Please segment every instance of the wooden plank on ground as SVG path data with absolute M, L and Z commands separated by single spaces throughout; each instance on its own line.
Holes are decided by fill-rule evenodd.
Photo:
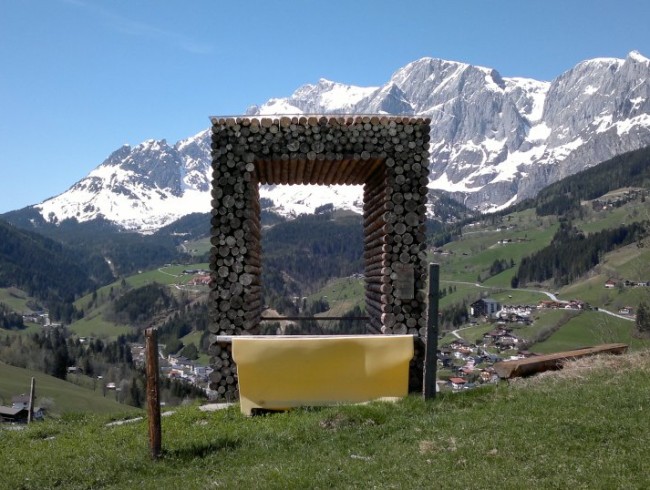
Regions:
M 503 379 L 526 376 L 549 370 L 561 369 L 563 363 L 569 360 L 604 353 L 617 354 L 621 354 L 627 351 L 629 345 L 620 343 L 614 343 L 612 344 L 602 344 L 597 346 L 545 355 L 535 356 L 529 358 L 509 361 L 501 361 L 494 364 L 494 368 L 498 376 Z

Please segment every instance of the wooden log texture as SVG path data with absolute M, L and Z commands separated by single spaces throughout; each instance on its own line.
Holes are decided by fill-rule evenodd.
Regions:
M 210 332 L 219 335 L 254 334 L 258 332 L 263 302 L 261 278 L 263 261 L 260 243 L 262 234 L 260 219 L 259 185 L 289 184 L 334 185 L 364 185 L 364 201 L 363 212 L 366 301 L 370 331 L 388 334 L 402 332 L 421 334 L 426 324 L 426 296 L 423 292 L 426 282 L 425 219 L 428 177 L 428 148 L 430 119 L 419 117 L 374 115 L 297 115 L 277 117 L 212 117 L 212 192 L 210 272 Z M 229 350 L 217 345 L 210 347 L 216 369 L 210 385 L 224 398 L 237 396 L 236 369 Z M 404 301 L 395 296 L 395 281 L 404 280 L 403 269 L 409 273 L 406 279 L 414 282 L 415 298 Z

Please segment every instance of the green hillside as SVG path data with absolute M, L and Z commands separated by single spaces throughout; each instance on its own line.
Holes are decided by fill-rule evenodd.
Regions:
M 6 305 L 14 311 L 22 313 L 33 313 L 37 308 L 38 302 L 29 296 L 26 292 L 15 287 L 11 287 L 7 288 L 0 288 L 0 302 Z
M 430 247 L 428 261 L 440 263 L 442 326 L 446 330 L 467 326 L 460 324 L 469 304 L 481 297 L 489 296 L 504 304 L 536 304 L 547 297 L 542 291 L 555 292 L 563 299 L 577 299 L 614 312 L 624 307 L 636 308 L 641 301 L 650 302 L 650 289 L 645 287 L 625 287 L 624 281 L 650 281 L 650 242 L 644 222 L 650 217 L 650 207 L 643 186 L 647 184 L 648 150 L 627 154 L 541 191 L 538 198 L 494 214 L 471 218 L 464 212 L 447 220 L 456 228 L 453 240 L 438 248 Z M 364 307 L 363 279 L 353 279 L 355 273 L 362 272 L 362 225 L 359 215 L 329 211 L 312 216 L 302 216 L 295 220 L 277 220 L 267 223 L 262 240 L 264 301 L 282 314 L 298 314 L 293 297 L 306 297 L 309 313 L 321 316 L 339 316 Z M 137 333 L 142 324 L 131 324 L 114 311 L 116 302 L 124 295 L 154 283 L 169 286 L 169 291 L 186 306 L 206 296 L 207 286 L 187 286 L 193 275 L 185 270 L 209 268 L 207 263 L 185 265 L 157 263 L 156 267 L 143 269 L 109 284 L 92 290 L 74 302 L 75 321 L 68 327 L 77 336 L 115 339 L 120 335 Z M 608 336 L 616 340 L 642 345 L 633 338 L 634 323 L 598 313 L 589 322 L 586 315 L 570 321 L 538 347 L 546 351 L 566 346 L 575 347 L 599 340 L 589 329 L 604 319 L 617 325 Z M 210 242 L 201 231 L 207 215 L 193 215 L 160 232 L 167 247 L 171 236 L 183 253 L 204 257 Z M 0 303 L 17 312 L 27 311 L 37 303 L 17 288 L 0 289 Z M 591 243 L 596 235 L 619 226 L 626 233 L 636 223 L 628 241 L 615 242 L 607 252 Z M 538 269 L 541 262 L 567 262 L 554 273 L 538 278 L 531 274 L 521 279 L 522 264 L 527 263 L 529 273 L 531 260 Z M 187 343 L 197 343 L 202 337 L 204 326 L 197 328 L 186 321 L 182 328 Z M 543 330 L 552 313 L 542 312 L 530 332 L 521 332 L 522 337 L 534 339 L 536 329 Z M 152 323 L 163 324 L 175 311 L 155 311 L 148 317 Z M 573 270 L 566 270 L 587 255 L 597 259 Z M 618 288 L 604 288 L 607 280 L 618 281 Z M 165 341 L 171 341 L 178 327 L 170 328 Z M 79 231 L 83 244 L 92 230 Z M 123 257 L 133 268 L 140 262 Z M 550 208 L 556 209 L 561 215 L 546 214 Z M 614 165 L 616 178 L 607 180 Z M 560 248 L 574 239 L 573 248 Z M 152 249 L 145 247 L 142 252 L 148 256 Z M 73 231 L 72 224 L 66 223 L 66 230 Z M 49 241 L 34 237 L 37 243 Z M 33 332 L 30 327 L 21 332 Z
M 107 281 L 111 276 L 110 269 L 102 258 L 78 247 L 68 246 L 54 240 L 30 231 L 22 230 L 0 219 L 0 288 L 18 287 L 31 295 L 51 304 L 65 302 L 69 298 L 91 289 L 95 284 Z
M 100 414 L 140 413 L 141 411 L 133 407 L 118 403 L 112 398 L 114 394 L 110 391 L 104 398 L 100 385 L 93 391 L 42 373 L 12 366 L 0 362 L 0 401 L 6 405 L 11 405 L 11 397 L 25 393 L 29 393 L 32 376 L 36 381 L 36 405 L 44 404 L 48 406 L 48 414 L 53 415 L 60 415 L 73 412 L 90 412 Z
M 162 420 L 162 457 L 154 463 L 149 458 L 146 420 L 108 427 L 106 417 L 96 416 L 34 424 L 21 431 L 5 431 L 0 438 L 0 458 L 3 462 L 2 483 L 6 488 L 40 489 L 57 487 L 74 488 L 156 489 L 161 488 L 432 488 L 582 488 L 650 488 L 650 473 L 645 471 L 650 435 L 647 414 L 650 367 L 650 351 L 633 354 L 585 359 L 570 364 L 563 371 L 456 394 L 440 394 L 435 401 L 426 402 L 416 395 L 395 403 L 301 409 L 266 416 L 244 417 L 236 406 L 214 412 L 204 412 L 193 406 L 180 408 Z
M 138 272 L 123 279 L 99 288 L 92 293 L 87 294 L 80 298 L 74 303 L 76 308 L 85 312 L 84 317 L 70 324 L 71 331 L 80 336 L 86 336 L 114 339 L 120 335 L 134 332 L 133 325 L 117 324 L 107 319 L 105 314 L 110 307 L 113 301 L 128 291 L 146 286 L 154 283 L 172 286 L 171 291 L 178 294 L 182 291 L 192 294 L 204 294 L 208 289 L 204 287 L 186 287 L 187 283 L 193 278 L 193 274 L 182 272 L 201 269 L 207 270 L 209 266 L 206 262 L 184 265 L 165 265 L 149 271 Z M 175 286 L 181 286 L 180 290 Z
M 650 347 L 650 339 L 642 339 L 635 335 L 635 327 L 633 322 L 594 311 L 587 311 L 576 315 L 564 324 L 559 330 L 546 340 L 533 346 L 533 351 L 540 353 L 550 353 L 571 350 L 578 348 L 608 343 L 625 343 L 632 349 L 642 349 Z
M 643 188 L 647 190 L 650 186 L 650 147 L 640 149 L 618 155 L 609 160 L 558 181 L 544 188 L 531 202 L 540 215 L 563 214 L 579 209 L 583 201 L 593 200 L 625 187 Z
M 496 261 L 506 261 L 510 266 L 510 260 L 517 266 L 523 257 L 548 245 L 558 226 L 558 220 L 554 217 L 537 217 L 533 210 L 520 211 L 495 220 L 477 221 L 463 228 L 463 235 L 441 248 L 444 253 L 430 254 L 430 260 L 441 264 L 441 279 L 448 280 L 476 282 L 480 280 L 488 285 L 498 287 L 510 287 L 510 280 L 516 271 L 516 267 L 509 269 L 497 277 L 490 278 L 490 267 Z

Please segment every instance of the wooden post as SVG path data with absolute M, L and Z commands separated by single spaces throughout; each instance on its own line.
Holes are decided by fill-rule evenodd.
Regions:
M 30 396 L 29 395 L 28 417 L 28 423 L 34 422 L 33 421 L 34 406 L 35 390 L 35 379 L 33 376 L 31 379 Z
M 436 394 L 437 354 L 438 332 L 438 312 L 439 290 L 439 264 L 429 264 L 429 282 L 428 305 L 427 330 L 424 370 L 424 385 L 423 390 L 425 400 L 435 399 Z
M 151 458 L 155 460 L 160 456 L 161 450 L 161 420 L 159 390 L 159 372 L 157 330 L 154 328 L 149 328 L 145 330 L 146 348 L 146 375 L 147 409 L 149 432 L 149 437 Z

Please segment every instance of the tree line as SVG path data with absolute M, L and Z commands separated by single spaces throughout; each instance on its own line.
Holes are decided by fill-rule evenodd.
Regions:
M 112 280 L 112 273 L 104 260 L 98 257 L 92 256 L 35 233 L 20 230 L 0 220 L 0 287 L 9 287 L 14 286 L 24 291 L 30 296 L 37 298 L 53 311 L 53 317 L 71 317 L 75 314 L 71 304 L 76 298 L 100 284 Z
M 534 199 L 535 208 L 538 215 L 563 215 L 570 211 L 579 209 L 583 200 L 592 200 L 604 195 L 613 190 L 628 187 L 650 187 L 650 147 L 625 153 L 547 186 Z
M 22 315 L 19 314 L 11 310 L 9 307 L 2 303 L 0 303 L 0 328 L 7 330 L 21 330 L 25 328 L 23 320 Z
M 599 263 L 604 254 L 618 248 L 638 241 L 648 234 L 648 222 L 638 222 L 586 235 L 575 227 L 567 220 L 561 220 L 559 228 L 548 246 L 529 256 L 522 258 L 516 275 L 513 281 L 513 285 L 524 285 L 530 283 L 552 280 L 555 285 L 560 286 L 568 284 L 576 280 Z
M 263 258 L 262 279 L 265 300 L 268 305 L 276 307 L 289 307 L 288 304 L 281 305 L 283 298 L 306 295 L 318 290 L 326 281 L 334 277 L 344 277 L 363 271 L 363 232 L 361 217 L 357 215 L 337 217 L 327 208 L 318 215 L 301 215 L 291 222 L 280 223 L 264 231 L 262 239 Z
M 77 375 L 93 379 L 95 384 L 102 386 L 106 397 L 106 383 L 114 381 L 119 391 L 116 395 L 117 401 L 141 408 L 146 398 L 146 383 L 144 370 L 134 365 L 129 342 L 126 336 L 120 336 L 114 341 L 106 341 L 95 339 L 85 342 L 73 336 L 64 328 L 53 328 L 29 335 L 6 335 L 0 338 L 0 359 L 11 365 L 45 373 L 64 380 L 73 381 L 78 380 Z M 197 387 L 184 382 L 166 379 L 161 379 L 161 399 L 171 403 L 178 403 L 186 398 L 205 398 L 205 393 Z M 67 369 L 74 366 L 81 374 L 70 374 Z
M 117 297 L 105 315 L 106 319 L 115 323 L 123 324 L 141 328 L 145 327 L 151 324 L 155 318 L 159 315 L 178 308 L 180 306 L 177 298 L 166 287 L 155 282 L 138 288 L 132 289 Z
M 178 353 L 191 360 L 196 359 L 200 353 L 207 353 L 209 346 L 209 332 L 208 328 L 209 322 L 208 303 L 204 300 L 189 304 L 181 305 L 178 310 L 171 316 L 166 319 L 158 328 L 158 334 L 159 342 L 165 345 L 165 354 L 174 354 Z M 202 332 L 198 347 L 192 343 L 185 345 L 180 339 L 194 331 Z

